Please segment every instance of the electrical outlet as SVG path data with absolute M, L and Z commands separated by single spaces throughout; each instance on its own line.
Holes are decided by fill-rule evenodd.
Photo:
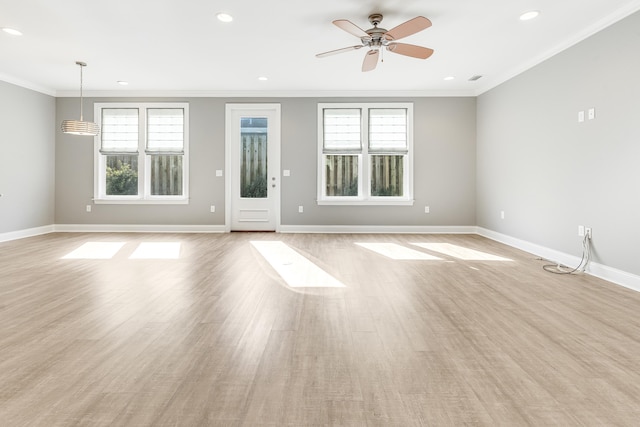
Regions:
M 302 205 L 298 206 L 298 211 L 299 213 L 303 213 L 304 211 L 304 209 Z
M 500 213 L 501 219 L 505 219 L 505 211 L 501 211 Z
M 585 230 L 587 238 L 590 239 L 592 239 L 592 229 L 588 227 Z
M 579 225 L 578 228 L 578 236 L 583 237 L 585 234 L 585 227 L 583 225 Z
M 578 122 L 580 123 L 585 121 L 585 112 L 583 111 L 579 111 L 578 114 Z
M 86 212 L 91 212 L 92 210 L 92 206 L 90 205 L 86 205 Z
M 425 214 L 429 214 L 430 212 L 430 208 L 429 206 L 425 206 L 424 210 Z
M 591 120 L 595 119 L 595 108 L 590 108 L 588 111 L 588 119 Z
M 215 213 L 216 210 L 215 205 L 211 205 L 210 207 L 210 211 L 211 213 Z

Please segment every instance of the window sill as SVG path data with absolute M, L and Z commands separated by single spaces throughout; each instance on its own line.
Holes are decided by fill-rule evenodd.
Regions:
M 111 204 L 134 205 L 184 205 L 189 204 L 189 199 L 119 199 L 116 198 L 112 199 L 95 199 L 92 201 L 96 204 Z
M 370 199 L 366 200 L 332 200 L 325 199 L 321 200 L 317 200 L 317 205 L 349 206 L 414 206 L 414 200 L 401 199 L 389 200 Z

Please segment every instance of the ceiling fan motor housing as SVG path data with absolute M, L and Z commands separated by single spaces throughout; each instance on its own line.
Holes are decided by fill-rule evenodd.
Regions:
M 363 46 L 369 47 L 373 49 L 378 49 L 382 46 L 387 46 L 391 40 L 394 40 L 389 36 L 384 36 L 388 31 L 387 29 L 377 27 L 383 18 L 383 14 L 373 14 L 369 16 L 369 21 L 374 27 L 365 31 L 370 37 L 362 37 L 361 39 Z

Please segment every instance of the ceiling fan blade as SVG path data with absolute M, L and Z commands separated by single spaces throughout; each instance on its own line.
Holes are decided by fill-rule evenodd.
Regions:
M 378 60 L 379 54 L 379 50 L 369 50 L 365 56 L 362 67 L 362 71 L 365 72 L 370 71 L 376 68 Z
M 430 20 L 422 16 L 418 16 L 395 27 L 388 31 L 384 36 L 387 40 L 397 40 L 411 35 L 430 27 L 432 24 Z
M 359 49 L 363 47 L 363 45 L 355 45 L 357 46 L 352 46 L 334 50 L 317 54 L 315 56 L 319 58 L 321 58 L 348 51 L 355 50 Z
M 362 29 L 356 25 L 349 21 L 344 19 L 340 19 L 335 21 L 334 19 L 333 24 L 345 31 L 359 38 L 365 37 L 370 38 L 369 34 L 368 34 Z
M 434 50 L 429 48 L 409 44 L 401 43 L 390 43 L 387 47 L 388 50 L 394 53 L 421 59 L 426 59 L 430 57 L 434 52 Z

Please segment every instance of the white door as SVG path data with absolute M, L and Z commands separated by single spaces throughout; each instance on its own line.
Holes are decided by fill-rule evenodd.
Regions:
M 280 224 L 280 104 L 226 104 L 226 169 L 228 173 L 226 185 L 226 227 L 228 231 L 278 231 Z

